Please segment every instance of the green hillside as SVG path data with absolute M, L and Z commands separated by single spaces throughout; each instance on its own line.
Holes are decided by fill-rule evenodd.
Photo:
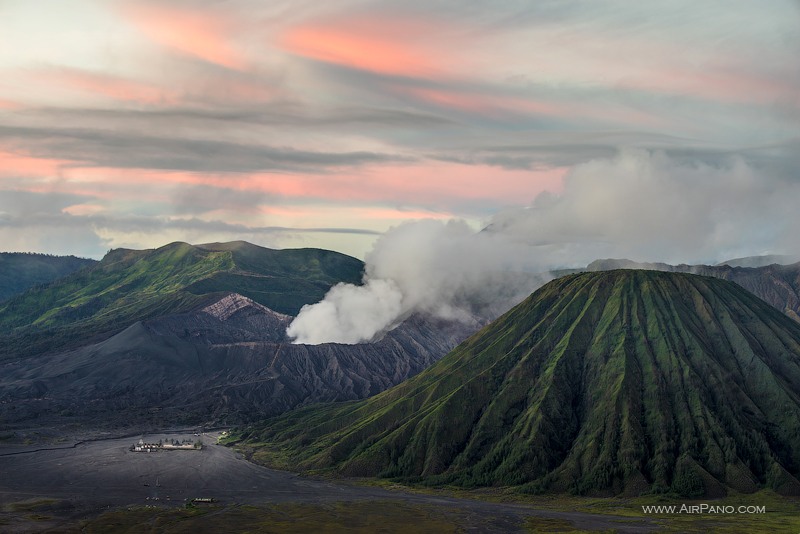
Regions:
M 73 256 L 57 256 L 33 253 L 12 253 L 2 252 L 0 256 L 0 302 L 25 291 L 34 286 L 47 283 L 67 275 L 75 271 L 96 263 L 95 260 L 80 258 Z
M 764 486 L 786 493 L 800 492 L 800 326 L 732 282 L 686 274 L 623 270 L 569 275 L 549 283 L 424 372 L 366 401 L 310 407 L 291 412 L 239 433 L 236 439 L 253 450 L 256 461 L 291 469 L 333 471 L 346 476 L 377 476 L 430 484 L 453 484 L 467 487 L 501 485 L 531 492 L 555 491 L 599 495 L 636 495 L 649 492 L 715 496 L 732 489 L 748 493 Z
M 242 242 L 193 246 L 185 243 L 173 243 L 157 249 L 140 251 L 121 249 L 112 250 L 97 264 L 44 286 L 38 287 L 0 304 L 0 356 L 25 355 L 66 348 L 118 332 L 139 320 L 195 309 L 211 298 L 229 292 L 237 292 L 281 313 L 296 314 L 303 305 L 319 301 L 331 286 L 341 281 L 359 283 L 364 265 L 358 260 L 335 252 L 316 249 L 272 250 Z

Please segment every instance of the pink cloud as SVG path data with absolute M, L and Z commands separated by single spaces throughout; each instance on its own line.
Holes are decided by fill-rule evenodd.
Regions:
M 164 4 L 133 2 L 125 2 L 121 8 L 122 15 L 153 41 L 180 54 L 201 59 L 205 61 L 236 70 L 244 70 L 248 63 L 243 55 L 236 47 L 234 43 L 236 28 L 235 21 L 224 13 L 217 11 L 203 11 L 195 9 L 186 9 Z
M 795 86 L 789 85 L 767 77 L 759 77 L 733 68 L 720 65 L 707 65 L 700 69 L 690 69 L 674 66 L 651 72 L 646 76 L 623 81 L 625 86 L 655 92 L 680 94 L 727 103 L 745 103 L 768 104 L 775 102 L 787 103 L 800 109 L 800 93 Z
M 485 165 L 470 165 L 447 162 L 428 161 L 415 165 L 379 165 L 343 172 L 324 174 L 238 173 L 209 173 L 142 169 L 90 167 L 80 162 L 41 158 L 0 150 L 0 177 L 29 180 L 24 189 L 81 194 L 133 204 L 146 201 L 168 202 L 172 191 L 179 186 L 202 186 L 256 193 L 290 202 L 297 200 L 339 204 L 361 204 L 368 218 L 403 218 L 430 217 L 431 213 L 418 207 L 425 206 L 441 213 L 448 213 L 464 205 L 526 205 L 543 191 L 560 192 L 567 169 L 559 168 L 528 170 L 506 169 Z M 409 210 L 387 208 L 385 204 L 407 206 Z
M 62 209 L 62 212 L 75 216 L 80 216 L 95 215 L 103 212 L 107 210 L 107 208 L 103 206 L 96 204 L 76 204 Z
M 478 114 L 491 115 L 525 112 L 548 115 L 567 115 L 573 112 L 572 108 L 562 104 L 538 101 L 516 97 L 490 95 L 452 90 L 414 87 L 400 87 L 395 89 L 397 93 L 407 95 L 419 101 L 442 107 L 455 109 Z
M 318 219 L 328 211 L 337 212 L 345 209 L 348 217 L 375 221 L 388 220 L 402 220 L 435 219 L 445 220 L 453 217 L 452 213 L 431 211 L 416 209 L 407 209 L 380 207 L 364 207 L 334 205 L 326 209 L 321 210 L 318 206 L 309 207 L 301 206 L 265 206 L 260 211 L 266 215 L 286 219 Z
M 65 160 L 60 160 L 40 158 L 8 151 L 0 150 L 0 176 L 5 177 L 32 177 L 39 178 L 43 177 L 52 178 L 60 175 L 62 167 L 71 163 L 73 163 Z
M 481 201 L 487 205 L 522 205 L 528 203 L 543 191 L 559 192 L 567 168 L 535 170 L 511 170 L 483 165 L 470 165 L 442 162 L 430 162 L 422 165 L 410 166 L 377 166 L 350 173 L 317 175 L 313 174 L 286 174 L 264 173 L 219 175 L 180 173 L 142 175 L 145 180 L 169 180 L 182 183 L 257 192 L 290 199 L 306 199 L 349 203 L 389 203 L 409 206 L 435 206 L 437 210 L 448 210 L 450 205 L 456 206 L 462 202 Z
M 432 162 L 426 165 L 412 166 L 402 166 L 373 168 L 370 173 L 380 190 L 387 190 L 410 203 L 444 205 L 450 202 L 485 200 L 487 205 L 526 205 L 543 191 L 560 192 L 567 168 L 556 168 L 536 170 L 516 170 L 502 169 L 485 165 L 469 165 L 445 162 Z
M 58 192 L 107 199 L 119 198 L 121 192 L 140 199 L 149 192 L 142 190 L 136 179 L 136 170 L 109 169 L 85 167 L 83 163 L 77 161 L 38 157 L 6 150 L 0 150 L 0 179 L 11 185 L 13 189 L 37 193 L 45 193 Z
M 434 37 L 448 31 L 448 25 L 442 22 L 436 23 L 429 20 L 387 15 L 361 15 L 348 18 L 298 26 L 289 29 L 282 37 L 279 44 L 284 49 L 294 54 L 319 61 L 377 73 L 401 76 L 422 77 L 440 76 L 448 70 L 448 64 L 453 62 L 453 53 L 435 44 Z

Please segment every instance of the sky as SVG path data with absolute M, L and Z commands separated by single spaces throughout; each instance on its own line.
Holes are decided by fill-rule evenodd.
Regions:
M 417 220 L 421 234 L 449 236 L 453 228 L 488 229 L 532 246 L 553 265 L 569 266 L 599 257 L 623 256 L 642 261 L 708 261 L 747 255 L 797 252 L 800 149 L 800 3 L 794 1 L 530 1 L 252 0 L 0 0 L 0 250 L 46 252 L 99 258 L 110 248 L 153 248 L 177 240 L 195 243 L 242 240 L 273 248 L 322 247 L 365 258 L 388 237 Z

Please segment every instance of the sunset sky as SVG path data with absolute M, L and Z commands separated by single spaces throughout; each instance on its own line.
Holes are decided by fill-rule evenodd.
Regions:
M 601 191 L 617 154 L 637 150 L 681 163 L 669 168 L 749 168 L 770 191 L 800 181 L 800 3 L 788 1 L 496 1 L 240 0 L 0 0 L 0 249 L 101 257 L 110 247 L 149 248 L 179 240 L 195 243 L 240 239 L 275 248 L 318 246 L 362 257 L 380 234 L 406 220 L 458 218 L 478 229 L 503 212 L 532 205 L 537 198 L 559 198 L 567 184 Z

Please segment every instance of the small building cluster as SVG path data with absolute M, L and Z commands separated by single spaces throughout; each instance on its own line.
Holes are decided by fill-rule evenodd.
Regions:
M 161 445 L 156 443 L 145 443 L 143 439 L 140 439 L 138 443 L 134 444 L 133 450 L 137 452 L 152 452 L 161 449 Z
M 196 442 L 186 439 L 181 441 L 175 440 L 171 440 L 166 442 L 160 441 L 157 443 L 146 443 L 142 438 L 132 446 L 131 450 L 135 452 L 156 452 L 164 450 L 200 450 L 202 447 L 202 442 Z

